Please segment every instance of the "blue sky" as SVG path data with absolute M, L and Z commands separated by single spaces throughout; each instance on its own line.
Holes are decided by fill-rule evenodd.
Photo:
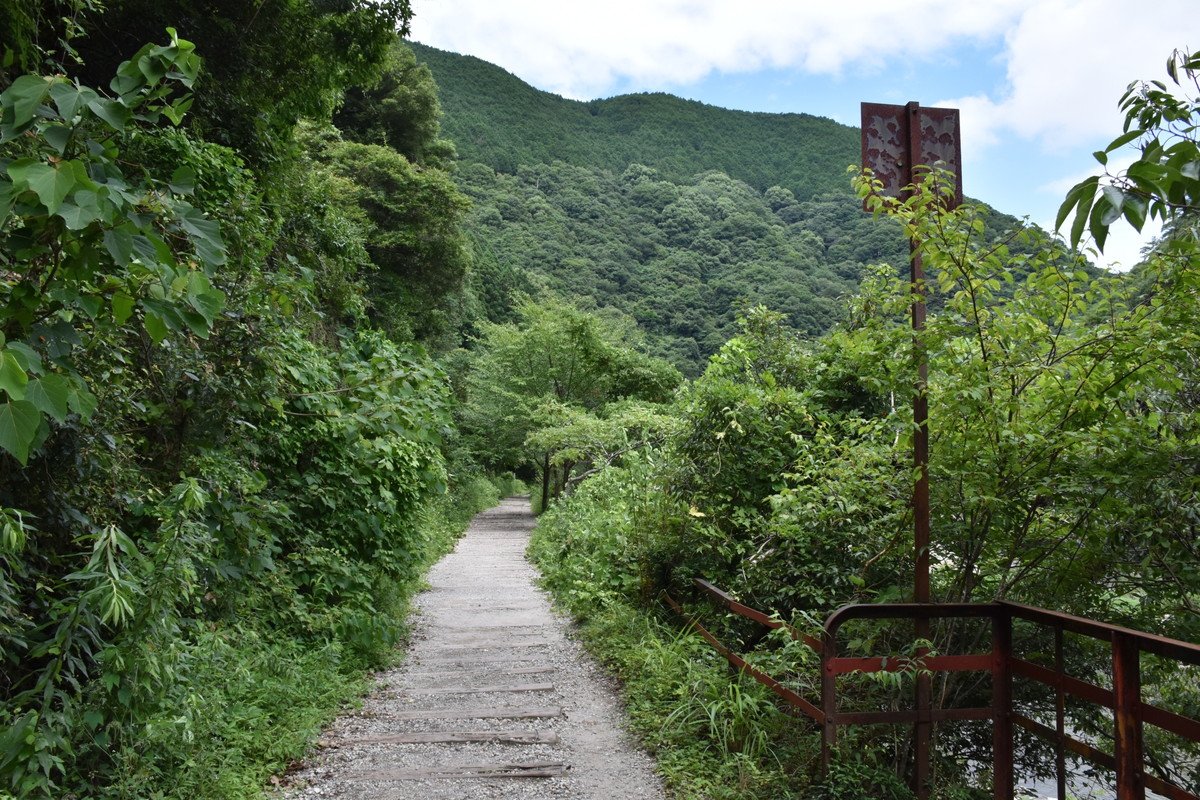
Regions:
M 539 89 L 579 100 L 643 91 L 662 91 L 726 108 L 754 111 L 810 113 L 858 126 L 860 102 L 919 103 L 961 108 L 965 192 L 1003 211 L 1050 227 L 1063 194 L 1077 181 L 1100 170 L 1091 154 L 1121 133 L 1120 96 L 1132 79 L 1165 79 L 1165 61 L 1174 48 L 1200 47 L 1200 17 L 1194 0 L 891 0 L 612 0 L 602 3 L 573 0 L 415 0 L 411 39 L 495 63 Z M 1132 265 L 1144 238 L 1122 228 L 1112 236 L 1100 263 Z

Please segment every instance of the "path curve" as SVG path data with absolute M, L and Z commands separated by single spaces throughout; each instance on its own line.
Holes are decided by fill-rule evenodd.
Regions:
M 478 798 L 565 798 L 569 800 L 662 800 L 665 796 L 650 759 L 623 731 L 623 712 L 611 681 L 569 635 L 570 624 L 552 611 L 546 596 L 534 586 L 536 571 L 523 556 L 534 521 L 527 499 L 511 498 L 476 516 L 453 552 L 434 566 L 427 577 L 431 587 L 415 599 L 415 627 L 408 656 L 401 666 L 379 674 L 377 686 L 360 711 L 338 719 L 322 739 L 322 751 L 290 778 L 293 798 L 345 798 L 349 800 L 471 800 Z

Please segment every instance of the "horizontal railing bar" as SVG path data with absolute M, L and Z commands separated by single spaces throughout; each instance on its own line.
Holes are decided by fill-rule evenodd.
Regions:
M 927 656 L 923 658 L 897 657 L 835 657 L 827 662 L 826 669 L 828 674 L 840 675 L 855 672 L 868 673 L 883 672 L 913 672 L 924 670 L 932 672 L 949 671 L 991 671 L 993 667 L 993 657 L 988 655 L 955 655 Z
M 855 619 L 931 619 L 964 617 L 973 618 L 994 618 L 1005 613 L 996 603 L 894 603 L 884 604 L 855 604 L 844 606 L 835 611 L 826 619 L 825 630 L 830 636 L 845 622 Z
M 1008 601 L 998 601 L 997 605 L 1009 609 L 1014 617 L 1056 627 L 1103 641 L 1110 642 L 1114 633 L 1131 638 L 1139 650 L 1195 665 L 1200 666 L 1200 645 L 1180 641 L 1157 635 L 1087 619 L 1064 613 L 1051 611 Z
M 1025 677 L 1052 688 L 1061 689 L 1065 692 L 1111 710 L 1115 707 L 1114 692 L 1079 679 L 1022 659 L 1012 658 L 1010 663 L 1014 675 Z
M 795 639 L 824 654 L 823 667 L 826 677 L 856 673 L 896 672 L 991 671 L 1001 669 L 1110 710 L 1116 707 L 1116 692 L 1007 653 L 998 662 L 996 654 L 937 655 L 918 658 L 892 656 L 870 657 L 839 657 L 826 650 L 826 644 L 777 619 L 734 600 L 732 596 L 703 579 L 695 579 L 696 585 L 735 613 L 773 629 L 785 628 Z M 835 610 L 825 621 L 824 635 L 831 649 L 840 626 L 852 620 L 973 618 L 1018 619 L 1110 643 L 1125 642 L 1134 649 L 1200 667 L 1200 645 L 1193 644 L 1062 613 L 1006 601 L 988 603 L 917 604 L 855 604 Z M 825 712 L 729 650 L 667 595 L 667 602 L 732 664 L 820 723 L 832 726 L 997 719 L 992 708 L 931 709 L 878 712 Z M 1010 708 L 1004 711 L 1014 724 L 1100 767 L 1116 770 L 1117 757 L 1055 730 Z M 1194 742 L 1200 742 L 1200 721 L 1136 700 L 1135 714 L 1141 721 Z M 1146 788 L 1172 800 L 1200 800 L 1200 796 L 1145 771 L 1143 764 L 1136 772 Z
M 1168 782 L 1156 776 L 1142 772 L 1143 782 L 1147 789 L 1171 800 L 1200 800 L 1199 796 L 1176 785 Z
M 1149 773 L 1139 770 L 1144 785 L 1148 789 L 1170 800 L 1200 800 L 1199 796 Z M 1117 762 L 1113 756 L 1064 734 L 1063 742 L 1066 749 L 1100 766 L 1115 770 Z M 1058 742 L 1058 735 L 1055 730 L 1023 715 L 1014 712 L 1011 718 L 1016 724 L 1042 738 L 1051 742 Z
M 729 663 L 749 675 L 786 701 L 801 710 L 820 724 L 824 724 L 825 714 L 821 709 L 794 691 L 785 687 L 773 678 L 750 664 L 741 656 L 728 648 L 686 612 L 682 608 L 670 595 L 664 593 L 664 597 L 674 610 L 694 627 Z
M 1200 743 L 1200 721 L 1174 713 L 1160 707 L 1152 705 L 1143 701 L 1140 710 L 1143 721 L 1154 725 L 1159 728 L 1195 742 Z
M 1112 770 L 1116 770 L 1116 759 L 1110 754 L 1093 747 L 1068 735 L 1063 734 L 1062 739 L 1063 745 L 1068 750 L 1099 766 Z M 1010 716 L 1012 722 L 1038 736 L 1051 742 L 1058 742 L 1059 738 L 1056 731 L 1026 716 L 1014 711 Z
M 820 640 L 807 634 L 801 632 L 792 626 L 766 614 L 743 604 L 736 600 L 729 594 L 703 579 L 695 578 L 693 582 L 703 590 L 718 599 L 731 610 L 740 615 L 773 629 L 785 628 L 793 638 L 803 642 L 813 650 L 820 652 L 823 646 Z
M 916 710 L 889 711 L 883 712 L 838 712 L 831 718 L 836 725 L 856 724 L 906 724 L 922 721 L 938 722 L 955 721 L 992 720 L 994 715 L 991 708 L 955 708 L 951 709 L 931 709 L 923 713 Z

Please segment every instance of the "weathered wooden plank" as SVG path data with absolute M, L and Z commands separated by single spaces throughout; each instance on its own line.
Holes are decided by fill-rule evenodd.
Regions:
M 481 719 L 486 718 L 507 719 L 545 718 L 562 716 L 562 707 L 503 707 L 505 708 L 420 710 L 380 713 L 380 717 L 399 719 Z
M 505 693 L 514 693 L 548 691 L 553 691 L 555 687 L 551 684 L 523 684 L 521 685 L 489 685 L 474 687 L 439 687 L 407 689 L 396 693 L 400 696 L 429 695 L 460 694 Z
M 481 654 L 479 655 L 467 655 L 424 658 L 417 659 L 416 663 L 425 664 L 451 664 L 467 666 L 477 664 L 504 662 L 506 663 L 535 660 L 536 654 L 524 656 L 493 654 Z
M 506 731 L 454 731 L 406 733 L 338 740 L 331 743 L 332 746 L 341 746 L 363 744 L 408 744 L 477 742 L 511 744 L 556 744 L 560 741 L 556 732 L 541 730 L 508 730 Z
M 474 634 L 498 631 L 515 631 L 519 629 L 533 629 L 537 632 L 544 632 L 550 625 L 535 623 L 533 624 L 508 624 L 465 626 L 461 627 L 453 626 L 440 626 L 436 629 L 441 633 L 458 634 Z
M 433 652 L 441 652 L 459 650 L 493 650 L 538 647 L 553 644 L 548 640 L 543 640 L 524 642 L 498 642 L 494 640 L 467 642 L 452 645 L 438 646 L 429 649 Z
M 372 773 L 360 773 L 354 776 L 357 780 L 376 781 L 438 779 L 471 778 L 546 778 L 561 777 L 565 771 L 565 764 L 558 762 L 538 762 L 525 764 L 451 765 L 413 770 L 384 771 Z
M 492 669 L 487 671 L 497 675 L 516 675 L 549 673 L 557 671 L 555 667 L 542 666 L 544 667 L 536 667 L 512 669 Z M 434 678 L 459 676 L 470 673 L 463 670 L 454 670 L 452 671 L 424 672 L 417 672 L 407 673 L 407 678 Z

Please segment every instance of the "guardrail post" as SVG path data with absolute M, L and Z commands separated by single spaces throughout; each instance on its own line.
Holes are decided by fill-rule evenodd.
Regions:
M 830 767 L 837 736 L 835 719 L 837 710 L 836 677 L 832 661 L 836 658 L 836 629 L 832 630 L 826 627 L 823 645 L 821 663 L 822 674 L 821 679 L 821 697 L 824 720 L 822 728 L 822 755 L 823 769 L 827 774 Z
M 1112 631 L 1112 651 L 1114 695 L 1114 720 L 1117 796 L 1118 800 L 1145 800 L 1145 788 L 1142 776 L 1143 749 L 1140 688 L 1140 650 L 1132 638 L 1118 631 Z
M 1011 668 L 1012 646 L 1012 616 L 1002 608 L 992 619 L 992 703 L 993 725 L 993 795 L 996 800 L 1008 800 L 1014 796 L 1013 743 L 1013 733 L 1010 713 L 1012 701 L 1012 673 Z

